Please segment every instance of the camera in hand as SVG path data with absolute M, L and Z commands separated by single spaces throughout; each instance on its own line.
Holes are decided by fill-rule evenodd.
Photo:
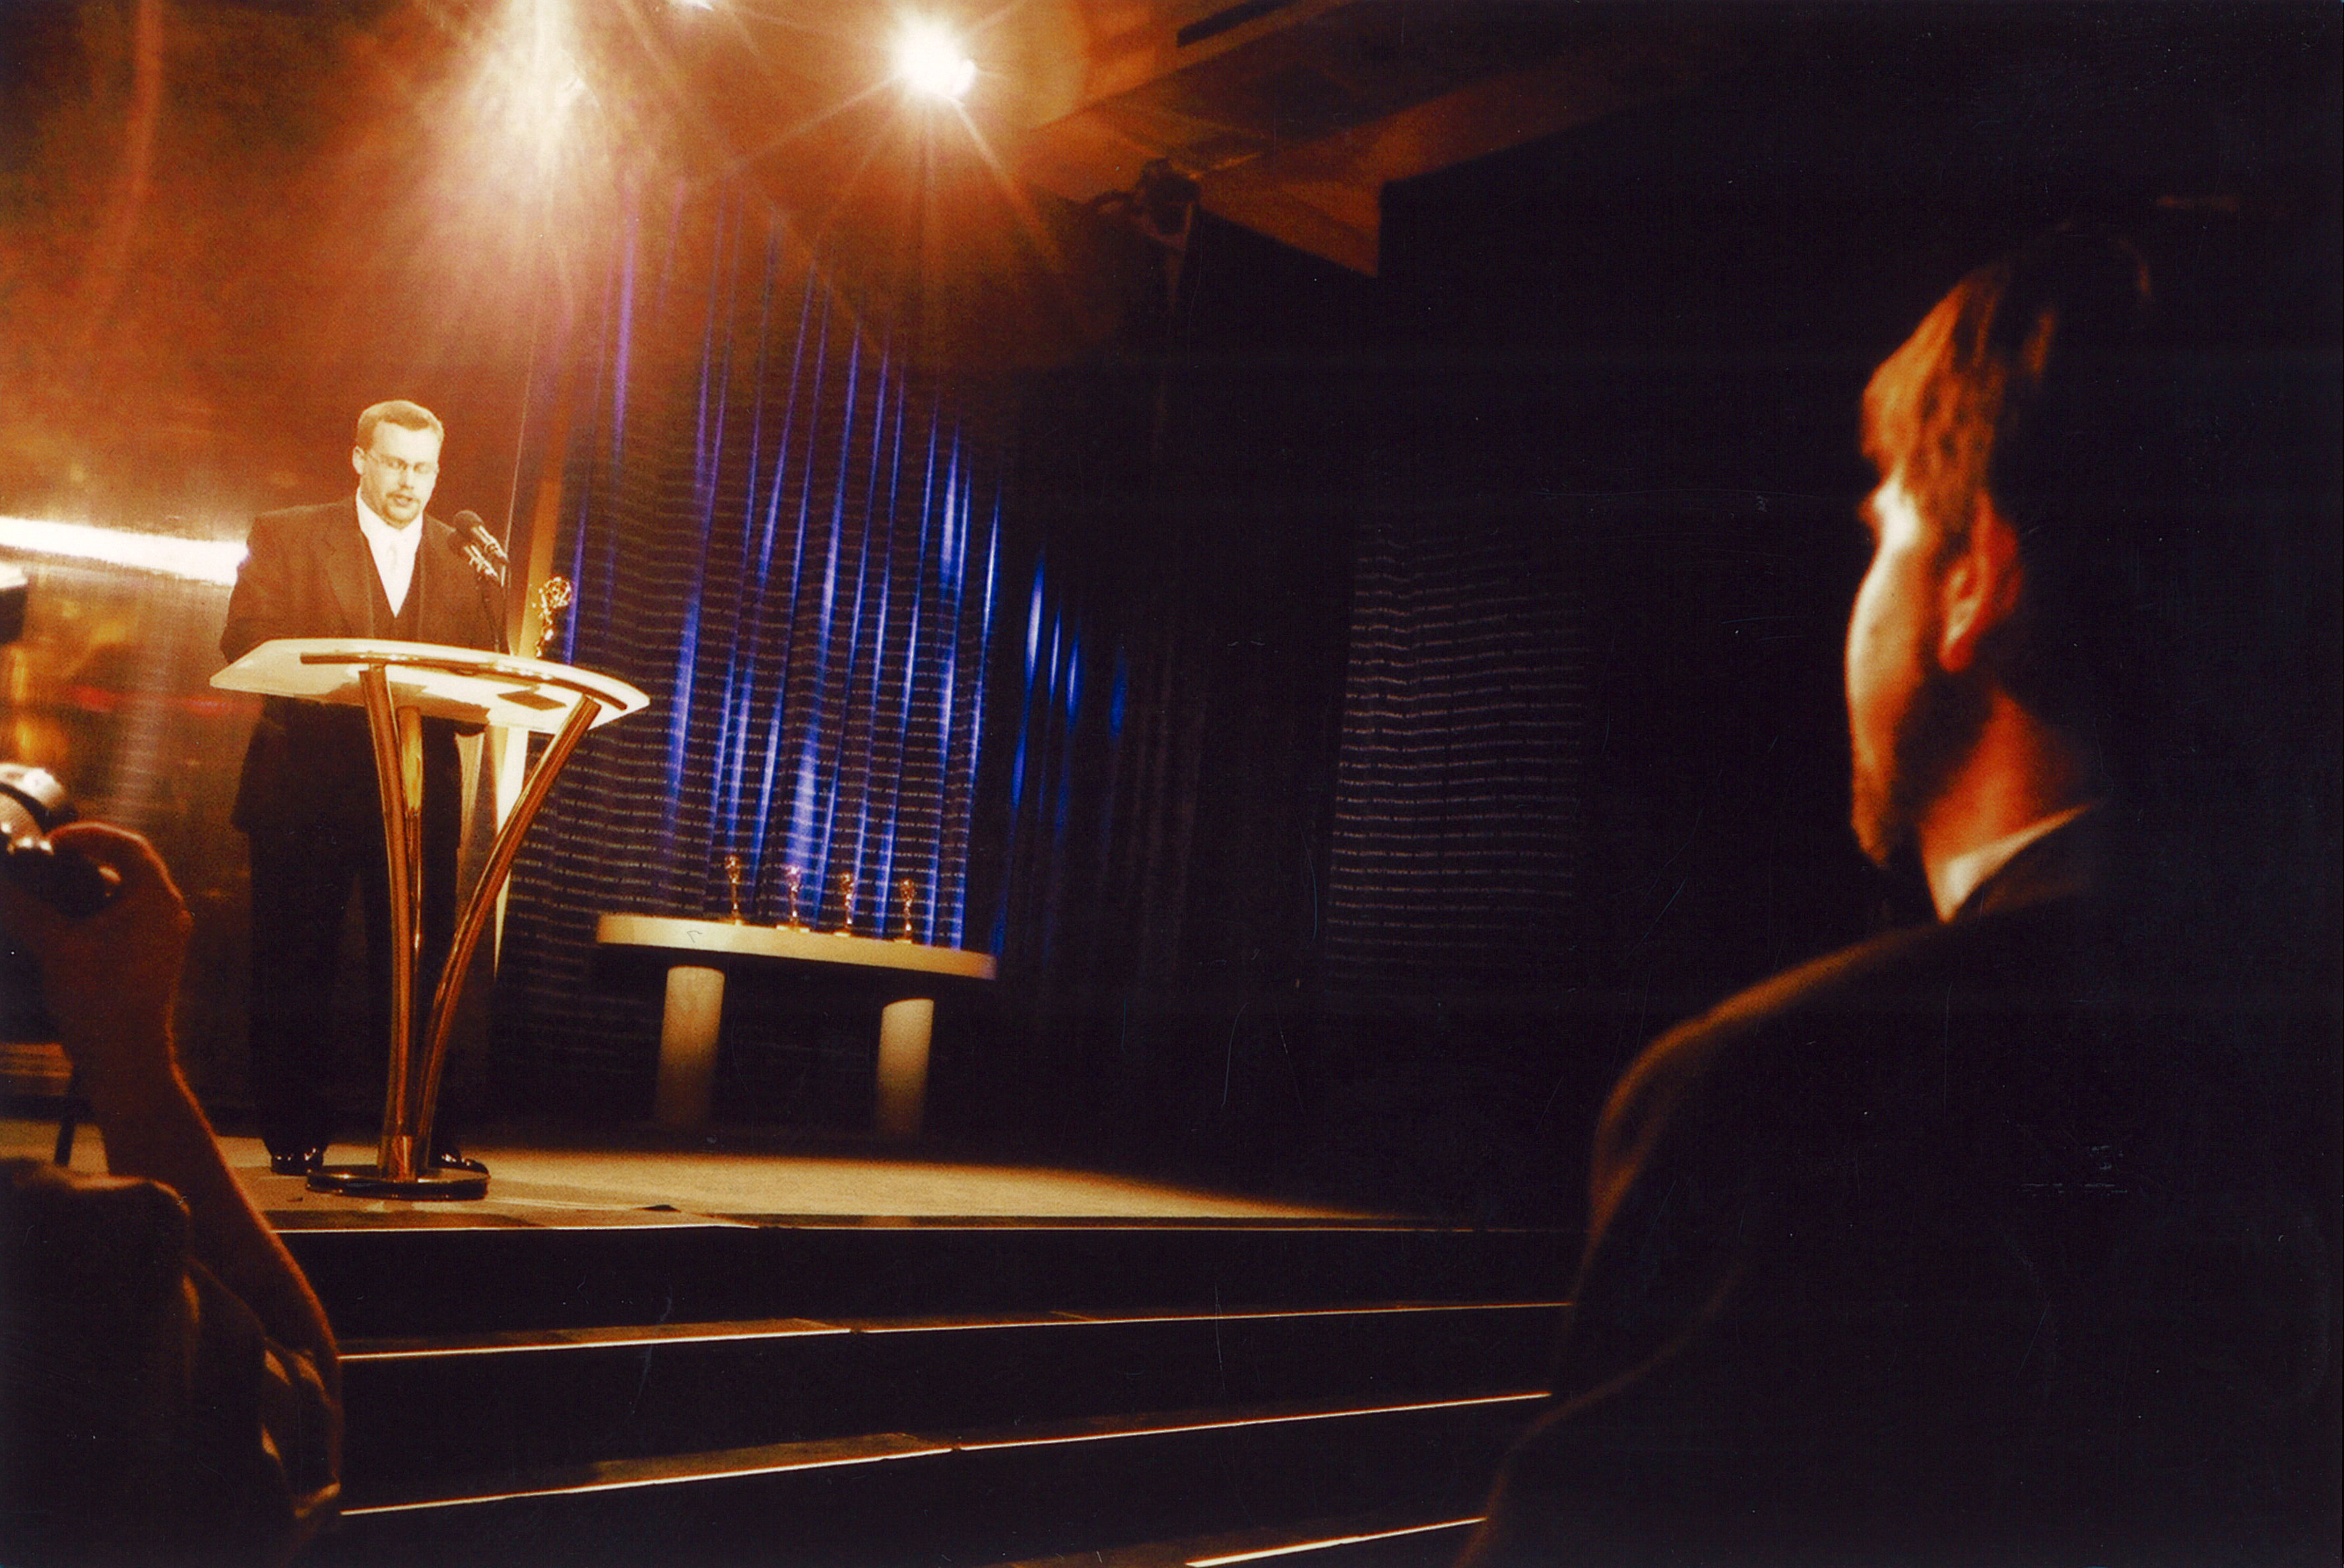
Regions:
M 0 761 L 0 853 L 5 853 L 5 874 L 15 884 L 70 917 L 82 918 L 97 913 L 120 895 L 120 875 L 81 855 L 56 849 L 46 835 L 56 828 L 74 820 L 76 814 L 62 783 L 44 768 Z M 20 567 L 0 561 L 0 644 L 12 643 L 24 633 L 29 593 L 29 578 Z
M 0 762 L 0 838 L 5 840 L 5 874 L 18 885 L 70 917 L 86 917 L 103 909 L 120 894 L 120 877 L 116 872 L 76 853 L 56 849 L 47 835 L 53 829 L 73 820 L 76 814 L 62 784 L 45 769 Z
M 121 893 L 120 875 L 70 849 L 58 849 L 47 835 L 76 816 L 63 783 L 44 768 L 0 761 L 0 875 L 69 917 L 86 918 L 111 904 Z M 0 928 L 0 1050 L 20 1042 L 55 1041 L 57 1032 L 42 1002 L 40 967 L 30 953 L 15 947 L 7 931 Z M 22 569 L 0 561 L 0 646 L 15 642 L 25 631 L 29 582 Z M 70 1149 L 70 1113 L 58 1142 L 61 1152 Z M 13 1089 L 13 1076 L 0 1080 Z

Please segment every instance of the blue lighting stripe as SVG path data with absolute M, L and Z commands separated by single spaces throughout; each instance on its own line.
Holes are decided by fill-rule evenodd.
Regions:
M 630 202 L 614 280 L 614 316 L 610 324 L 609 383 L 610 413 L 602 458 L 614 491 L 627 458 L 627 420 L 633 372 L 637 286 L 642 259 L 641 207 Z M 577 496 L 574 534 L 565 573 L 574 584 L 589 581 L 589 514 L 595 496 L 591 487 L 581 487 Z M 603 578 L 613 582 L 622 554 L 620 530 L 602 531 L 599 564 Z M 577 656 L 577 627 L 582 617 L 575 608 L 562 630 L 558 656 L 573 662 Z
M 693 417 L 692 474 L 694 516 L 708 517 L 713 511 L 715 450 L 721 444 L 724 415 L 725 340 L 718 329 L 731 313 L 721 307 L 709 312 L 702 326 Z M 704 535 L 700 548 L 692 551 L 685 561 L 686 580 L 672 689 L 680 698 L 694 692 L 700 652 L 700 633 L 707 588 L 707 551 Z M 682 699 L 670 704 L 665 777 L 674 784 L 683 778 L 688 736 L 695 703 Z M 717 242 L 707 284 L 712 297 L 722 299 L 730 270 L 723 263 L 728 227 L 720 212 Z M 673 787 L 661 794 L 662 806 L 659 825 L 663 851 L 672 848 L 682 792 Z
M 755 596 L 741 596 L 740 587 L 753 580 L 750 554 L 755 546 L 754 529 L 743 527 L 736 544 L 734 569 L 734 634 L 729 650 L 722 724 L 716 746 L 715 818 L 712 842 L 737 853 L 741 800 L 745 784 L 746 754 L 757 687 L 754 656 L 759 603 Z M 772 251 L 777 231 L 768 230 L 757 285 L 757 329 L 753 358 L 755 384 L 764 385 L 770 348 L 773 288 Z M 766 413 L 763 399 L 750 404 L 744 470 L 749 477 L 748 516 L 753 524 L 763 509 L 757 507 L 754 487 L 764 449 Z
M 1026 639 L 1025 678 L 1021 685 L 1019 730 L 1010 787 L 1010 803 L 1013 808 L 1022 804 L 1026 774 L 1032 744 L 1036 691 L 1046 575 L 1046 558 L 1037 557 L 1033 576 Z
M 779 596 L 788 608 L 782 620 L 785 629 L 793 622 L 799 588 L 804 524 L 803 498 L 807 465 L 791 455 L 791 439 L 798 428 L 800 396 L 806 370 L 808 328 L 815 299 L 815 277 L 809 268 L 802 291 L 785 404 L 783 432 L 776 449 L 773 470 L 769 540 L 778 535 L 787 475 L 797 472 L 800 496 L 789 557 L 789 582 L 787 595 L 760 594 L 760 604 Z M 793 667 L 791 640 L 785 632 L 773 640 L 774 667 L 771 709 L 754 818 L 754 866 L 763 866 L 783 745 L 789 678 Z M 762 586 L 772 582 L 770 541 L 757 580 Z M 784 835 L 784 854 L 792 849 Z
M 608 459 L 615 471 L 623 460 L 632 359 L 631 329 L 635 319 L 635 292 L 640 255 L 640 210 L 631 203 L 627 218 L 627 232 L 614 281 L 618 294 L 614 339 L 610 361 L 611 369 Z
M 976 760 L 981 756 L 985 713 L 984 673 L 986 652 L 991 647 L 1000 567 L 1001 519 L 1000 498 L 996 491 L 987 538 L 984 582 L 970 683 L 969 718 L 965 751 L 973 792 Z M 948 839 L 955 881 L 950 939 L 956 944 L 962 940 L 968 840 L 972 818 L 973 800 L 955 820 L 955 839 Z M 1005 942 L 1005 911 L 994 921 L 987 932 L 988 950 L 997 956 L 1003 953 Z M 965 582 L 965 572 L 955 581 Z
M 856 542 L 854 587 L 848 639 L 849 658 L 842 684 L 845 693 L 844 722 L 838 726 L 834 800 L 851 799 L 853 807 L 846 860 L 856 877 L 858 906 L 868 895 L 868 877 L 864 875 L 869 850 L 871 775 L 870 751 L 876 739 L 874 718 L 865 693 L 871 684 L 863 673 L 875 660 L 884 636 L 884 619 L 872 614 L 873 573 L 871 568 L 874 536 L 884 528 L 884 515 L 877 510 L 878 470 L 891 366 L 883 350 L 875 373 L 872 416 L 867 421 L 872 455 L 864 478 L 864 511 L 869 523 Z M 866 626 L 872 647 L 865 658 Z
M 849 344 L 844 402 L 846 422 L 841 433 L 836 481 L 832 492 L 829 541 L 818 655 L 823 697 L 822 733 L 813 740 L 817 748 L 824 738 L 832 741 L 829 774 L 833 786 L 823 797 L 821 815 L 822 853 L 820 865 L 826 892 L 839 853 L 835 841 L 841 779 L 836 766 L 843 748 L 854 652 L 852 607 L 847 638 L 843 648 L 837 636 L 838 602 L 846 548 L 847 504 L 859 420 L 858 395 L 861 389 L 863 343 L 859 336 Z
M 935 451 L 943 411 L 940 395 L 931 394 L 926 410 L 924 450 L 921 470 L 919 596 L 914 607 L 918 629 L 915 662 L 905 670 L 907 704 L 915 699 L 923 711 L 932 713 L 932 740 L 920 749 L 924 869 L 932 891 L 924 905 L 923 936 L 932 943 L 956 933 L 956 921 L 947 912 L 957 908 L 955 890 L 947 885 L 947 873 L 959 863 L 950 838 L 950 824 L 959 819 L 947 794 L 955 716 L 954 673 L 954 592 L 958 583 L 949 563 L 954 541 L 948 497 L 937 494 Z
M 1032 586 L 1026 646 L 1025 670 L 1026 685 L 1029 696 L 1036 673 L 1045 587 L 1044 562 L 1037 561 Z
M 790 803 L 790 835 L 786 849 L 787 861 L 813 879 L 818 896 L 823 857 L 816 854 L 817 749 L 823 716 L 820 709 L 821 646 L 818 641 L 805 662 L 799 659 L 799 644 L 803 636 L 793 613 L 791 657 L 800 669 L 793 688 L 798 712 L 789 717 L 802 731 Z M 822 408 L 819 393 L 828 366 L 831 299 L 825 293 L 819 301 L 813 381 L 817 395 L 809 420 L 805 478 L 801 486 L 797 535 L 793 558 L 793 610 L 803 605 L 809 593 L 818 597 L 827 591 L 826 562 L 810 562 L 806 554 L 812 535 Z M 825 624 L 816 627 L 817 637 L 826 635 Z
M 1065 631 L 1062 611 L 1053 611 L 1051 615 L 1049 646 L 1046 663 L 1046 678 L 1043 694 L 1046 703 L 1055 706 L 1057 697 L 1062 670 L 1062 645 Z
M 743 799 L 749 782 L 748 764 L 760 687 L 757 651 L 762 646 L 763 597 L 745 589 L 763 579 L 762 563 L 771 556 L 772 502 L 759 503 L 758 486 L 766 466 L 769 415 L 765 399 L 758 397 L 747 408 L 747 448 L 741 466 L 745 481 L 745 521 L 735 545 L 732 596 L 733 634 L 729 653 L 722 725 L 715 749 L 718 772 L 712 844 L 737 853 L 741 846 Z M 753 384 L 762 389 L 768 383 L 774 344 L 775 256 L 783 230 L 775 227 L 767 228 L 753 287 L 756 298 Z
M 880 930 L 888 931 L 893 915 L 893 890 L 897 870 L 897 839 L 905 807 L 906 744 L 912 719 L 909 693 L 889 669 L 890 646 L 899 647 L 906 678 L 914 662 L 918 580 L 916 558 L 904 569 L 899 547 L 904 427 L 908 411 L 908 385 L 897 386 L 889 427 L 884 501 L 876 516 L 886 521 L 876 529 L 884 542 L 879 621 L 881 645 L 874 654 L 873 706 L 880 720 L 873 747 L 874 784 L 885 787 L 884 808 L 878 820 L 875 864 Z M 907 619 L 901 637 L 888 642 L 899 601 L 895 586 L 899 572 L 906 580 L 901 600 Z

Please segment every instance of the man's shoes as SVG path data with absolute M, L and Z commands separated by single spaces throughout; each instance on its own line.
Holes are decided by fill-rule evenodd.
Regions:
M 430 1163 L 433 1168 L 486 1176 L 489 1169 L 483 1163 L 465 1157 L 453 1147 L 443 1147 L 435 1150 Z

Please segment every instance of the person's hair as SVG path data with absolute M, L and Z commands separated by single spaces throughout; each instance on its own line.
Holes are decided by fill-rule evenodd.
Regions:
M 370 450 L 372 437 L 378 426 L 386 422 L 413 430 L 427 430 L 444 439 L 444 428 L 439 418 L 429 410 L 413 402 L 402 400 L 393 400 L 372 405 L 360 413 L 356 427 L 356 447 Z
M 2162 432 L 2148 328 L 2154 301 L 2148 268 L 2137 248 L 2112 236 L 2062 230 L 1967 275 L 1872 377 L 1863 399 L 1863 450 L 1884 477 L 1896 475 L 1945 555 L 1965 544 L 1980 500 L 1987 497 L 2017 534 L 2025 582 L 2020 609 L 1993 651 L 1999 677 L 2015 697 L 2047 720 L 2094 736 L 2124 702 L 2118 692 L 2135 661 L 2124 652 L 2128 597 L 2138 592 L 2137 551 L 2156 521 L 2145 510 L 2173 502 L 2159 491 L 2157 470 L 2174 447 Z

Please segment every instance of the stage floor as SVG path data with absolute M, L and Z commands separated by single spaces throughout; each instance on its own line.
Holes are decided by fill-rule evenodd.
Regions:
M 1197 1220 L 1372 1219 L 1363 1211 L 1301 1206 L 1090 1171 L 911 1156 L 878 1148 L 810 1151 L 773 1147 L 695 1147 L 688 1140 L 648 1133 L 618 1133 L 591 1142 L 572 1132 L 510 1131 L 465 1139 L 464 1152 L 487 1163 L 492 1176 L 487 1198 L 476 1202 L 393 1202 L 310 1192 L 301 1179 L 272 1175 L 258 1138 L 223 1137 L 227 1160 L 262 1210 L 281 1229 L 328 1228 L 345 1224 L 658 1225 L 744 1218 L 991 1219 Z M 54 1147 L 56 1124 L 13 1119 L 0 1122 L 0 1156 L 47 1158 Z M 84 1127 L 76 1139 L 72 1166 L 93 1173 L 105 1170 L 101 1136 Z M 372 1150 L 353 1143 L 330 1149 L 330 1162 L 362 1162 Z

